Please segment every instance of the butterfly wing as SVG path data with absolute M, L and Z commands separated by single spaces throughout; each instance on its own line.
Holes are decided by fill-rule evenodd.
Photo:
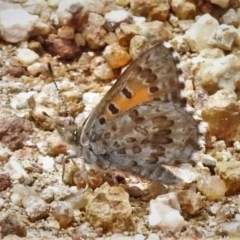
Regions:
M 174 165 L 180 162 L 184 162 L 188 161 L 191 155 L 198 147 L 198 131 L 197 124 L 192 117 L 184 108 L 180 93 L 181 89 L 181 85 L 178 80 L 176 66 L 170 50 L 160 44 L 155 46 L 143 54 L 132 63 L 106 95 L 90 116 L 85 125 L 82 132 L 80 141 L 81 145 L 85 146 L 91 154 L 97 157 L 97 164 L 103 167 L 111 166 L 130 171 L 153 180 L 159 180 L 168 183 L 172 183 L 176 180 L 161 164 Z M 86 157 L 86 162 L 92 162 L 91 157 Z

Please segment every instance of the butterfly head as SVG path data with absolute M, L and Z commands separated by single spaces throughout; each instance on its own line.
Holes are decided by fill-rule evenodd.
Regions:
M 68 117 L 70 118 L 58 119 L 56 122 L 56 128 L 60 135 L 63 139 L 65 141 L 69 144 L 73 146 L 75 145 L 75 146 L 79 145 L 79 141 L 82 127 L 77 126 L 77 125 L 72 118 Z

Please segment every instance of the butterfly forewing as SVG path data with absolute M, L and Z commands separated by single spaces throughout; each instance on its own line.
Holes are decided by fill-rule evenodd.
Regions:
M 104 166 L 109 166 L 116 167 L 122 170 L 132 172 L 153 180 L 158 180 L 170 184 L 176 182 L 176 178 L 161 165 L 172 165 L 188 161 L 192 153 L 198 149 L 198 129 L 197 124 L 193 119 L 191 113 L 187 112 L 182 104 L 180 84 L 178 80 L 177 71 L 171 50 L 160 44 L 150 49 L 135 60 L 121 76 L 115 84 L 92 113 L 86 123 L 83 129 L 80 141 L 82 145 L 86 146 L 97 159 L 97 164 Z M 86 162 L 92 163 L 92 158 L 86 155 Z

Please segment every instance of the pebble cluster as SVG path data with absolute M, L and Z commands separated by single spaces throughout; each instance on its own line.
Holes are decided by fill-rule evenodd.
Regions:
M 240 238 L 239 194 L 240 190 L 240 95 L 240 2 L 236 0 L 214 0 L 200 1 L 178 0 L 151 0 L 147 1 L 135 0 L 2 0 L 0 4 L 0 190 L 0 238 L 5 240 L 10 239 L 99 239 L 114 240 L 207 239 L 224 236 L 229 239 Z M 182 75 L 185 81 L 185 93 L 188 102 L 202 122 L 204 142 L 201 150 L 195 157 L 198 163 L 194 168 L 187 164 L 174 171 L 187 182 L 171 188 L 116 172 L 114 178 L 103 172 L 96 172 L 88 166 L 88 183 L 84 177 L 80 160 L 64 161 L 64 156 L 72 152 L 56 131 L 56 119 L 65 119 L 66 113 L 74 118 L 76 123 L 81 124 L 110 87 L 112 81 L 117 78 L 128 64 L 151 46 L 160 42 L 168 42 L 179 55 Z M 54 77 L 49 73 L 48 62 L 52 65 Z

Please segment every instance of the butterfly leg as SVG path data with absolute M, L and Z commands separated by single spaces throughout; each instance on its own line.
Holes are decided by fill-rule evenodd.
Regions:
M 77 161 L 73 158 L 76 158 L 76 156 L 66 156 L 68 157 L 64 157 L 62 166 L 62 180 L 65 184 L 70 185 L 76 185 L 80 188 L 85 188 L 82 190 L 86 190 L 89 186 L 88 181 L 89 183 L 88 174 L 84 160 L 84 159 L 81 158 L 80 161 Z M 71 161 L 70 167 L 66 168 L 68 159 L 69 160 Z

